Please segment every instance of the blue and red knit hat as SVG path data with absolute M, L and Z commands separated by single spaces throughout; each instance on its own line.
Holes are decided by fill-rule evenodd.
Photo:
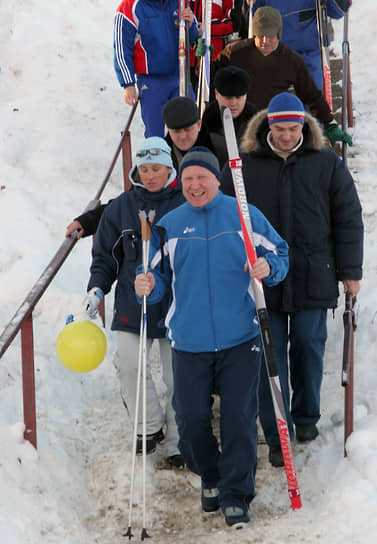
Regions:
M 288 92 L 282 92 L 273 97 L 270 101 L 268 107 L 268 112 L 267 116 L 269 125 L 280 122 L 295 122 L 304 124 L 304 107 L 302 101 L 296 96 Z

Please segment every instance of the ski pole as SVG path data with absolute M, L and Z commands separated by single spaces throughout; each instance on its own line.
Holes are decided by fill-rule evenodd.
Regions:
M 349 12 L 348 10 L 344 17 L 342 52 L 343 57 L 342 62 L 342 130 L 346 131 L 348 119 L 348 127 L 353 127 L 353 119 L 352 96 L 350 70 L 350 59 L 349 54 L 350 50 L 348 38 Z M 342 142 L 342 159 L 347 166 L 347 146 L 346 142 Z
M 132 518 L 134 487 L 136 456 L 137 434 L 137 429 L 139 417 L 139 410 L 141 378 L 142 376 L 142 456 L 143 470 L 142 487 L 143 485 L 142 496 L 143 509 L 142 516 L 142 524 L 141 541 L 149 537 L 146 528 L 146 373 L 147 351 L 147 309 L 146 296 L 143 296 L 140 326 L 139 347 L 135 409 L 132 454 L 132 458 L 129 507 L 128 529 L 123 536 L 128 536 L 129 540 L 132 538 Z M 141 226 L 143 272 L 147 273 L 148 269 L 151 232 L 151 228 L 155 215 L 155 210 L 149 210 L 148 217 L 144 210 L 140 210 L 139 215 Z
M 248 31 L 248 39 L 251 39 L 253 36 L 252 21 L 253 23 L 253 15 L 252 10 L 253 12 L 253 6 L 254 0 L 249 0 L 249 10 Z
M 179 96 L 185 96 L 190 97 L 190 88 L 189 57 L 188 25 L 188 22 L 183 19 L 181 15 L 183 10 L 186 6 L 186 0 L 180 0 L 179 5 L 179 46 L 178 50 L 179 64 Z
M 200 57 L 200 64 L 199 79 L 197 97 L 197 104 L 199 111 L 200 118 L 202 117 L 206 104 L 209 100 L 210 88 L 210 67 L 212 47 L 211 46 L 211 30 L 212 8 L 212 0 L 202 0 L 202 40 L 205 50 Z
M 289 494 L 293 510 L 301 508 L 301 499 L 296 474 L 282 392 L 273 347 L 272 337 L 262 284 L 260 280 L 253 278 L 252 282 L 262 344 L 265 361 L 268 375 L 279 436 L 284 462 Z M 237 203 L 249 268 L 251 269 L 256 259 L 256 254 L 253 242 L 253 234 L 242 170 L 242 161 L 239 155 L 232 115 L 229 108 L 222 108 L 222 116 L 229 161 Z
M 318 33 L 323 75 L 323 93 L 332 113 L 333 112 L 332 105 L 331 69 L 330 68 L 329 42 L 327 9 L 326 0 L 316 0 L 316 12 Z

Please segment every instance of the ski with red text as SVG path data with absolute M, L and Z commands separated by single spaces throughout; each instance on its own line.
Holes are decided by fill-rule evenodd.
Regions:
M 301 508 L 301 499 L 296 474 L 282 392 L 274 353 L 269 320 L 262 284 L 260 280 L 253 279 L 253 290 L 261 338 L 273 402 L 288 485 L 288 490 L 293 510 Z M 232 116 L 229 108 L 222 108 L 222 117 L 229 162 L 238 208 L 249 268 L 251 268 L 257 258 L 253 242 L 253 234 L 242 170 L 242 161 L 239 154 Z

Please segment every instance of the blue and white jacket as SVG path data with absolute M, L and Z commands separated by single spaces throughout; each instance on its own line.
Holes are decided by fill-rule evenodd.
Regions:
M 114 24 L 114 67 L 121 87 L 127 87 L 135 84 L 135 74 L 145 74 L 159 76 L 178 76 L 179 70 L 178 55 L 179 35 L 178 0 L 123 0 L 117 8 Z M 198 29 L 196 17 L 189 30 L 189 42 L 194 43 L 198 36 Z
M 149 305 L 160 301 L 171 286 L 172 298 L 165 322 L 168 338 L 175 349 L 190 352 L 205 352 L 226 349 L 242 343 L 258 335 L 258 326 L 250 276 L 244 269 L 246 257 L 236 199 L 225 195 L 219 191 L 218 195 L 203 208 L 192 207 L 188 202 L 164 216 L 158 224 L 166 230 L 163 271 L 161 269 L 161 250 L 152 243 L 150 267 L 157 283 L 147 300 Z M 275 285 L 284 279 L 288 270 L 288 245 L 277 233 L 258 209 L 251 205 L 249 207 L 257 255 L 265 258 L 271 267 L 270 275 L 262 281 L 267 285 Z

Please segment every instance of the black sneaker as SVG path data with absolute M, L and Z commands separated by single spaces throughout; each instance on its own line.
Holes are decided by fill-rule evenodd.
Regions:
M 217 511 L 220 507 L 219 502 L 219 492 L 217 488 L 202 488 L 201 493 L 201 500 L 202 508 L 204 512 L 213 512 Z
M 225 520 L 228 526 L 231 526 L 235 528 L 242 528 L 249 520 L 249 516 L 247 510 L 242 508 L 239 506 L 228 506 L 223 509 Z
M 312 441 L 313 440 L 319 435 L 319 432 L 315 424 L 296 424 L 296 439 L 300 442 Z
M 273 467 L 280 467 L 284 466 L 284 461 L 282 452 L 281 447 L 280 445 L 274 445 L 269 447 L 269 461 Z
M 150 434 L 146 436 L 146 455 L 153 453 L 156 449 L 157 443 L 161 443 L 164 439 L 164 434 L 162 428 L 155 433 Z M 136 455 L 142 455 L 143 449 L 143 440 L 142 435 L 137 435 Z
M 183 457 L 181 454 L 174 454 L 176 455 L 168 456 L 166 460 L 168 464 L 172 469 L 183 470 L 185 467 L 185 465 Z

